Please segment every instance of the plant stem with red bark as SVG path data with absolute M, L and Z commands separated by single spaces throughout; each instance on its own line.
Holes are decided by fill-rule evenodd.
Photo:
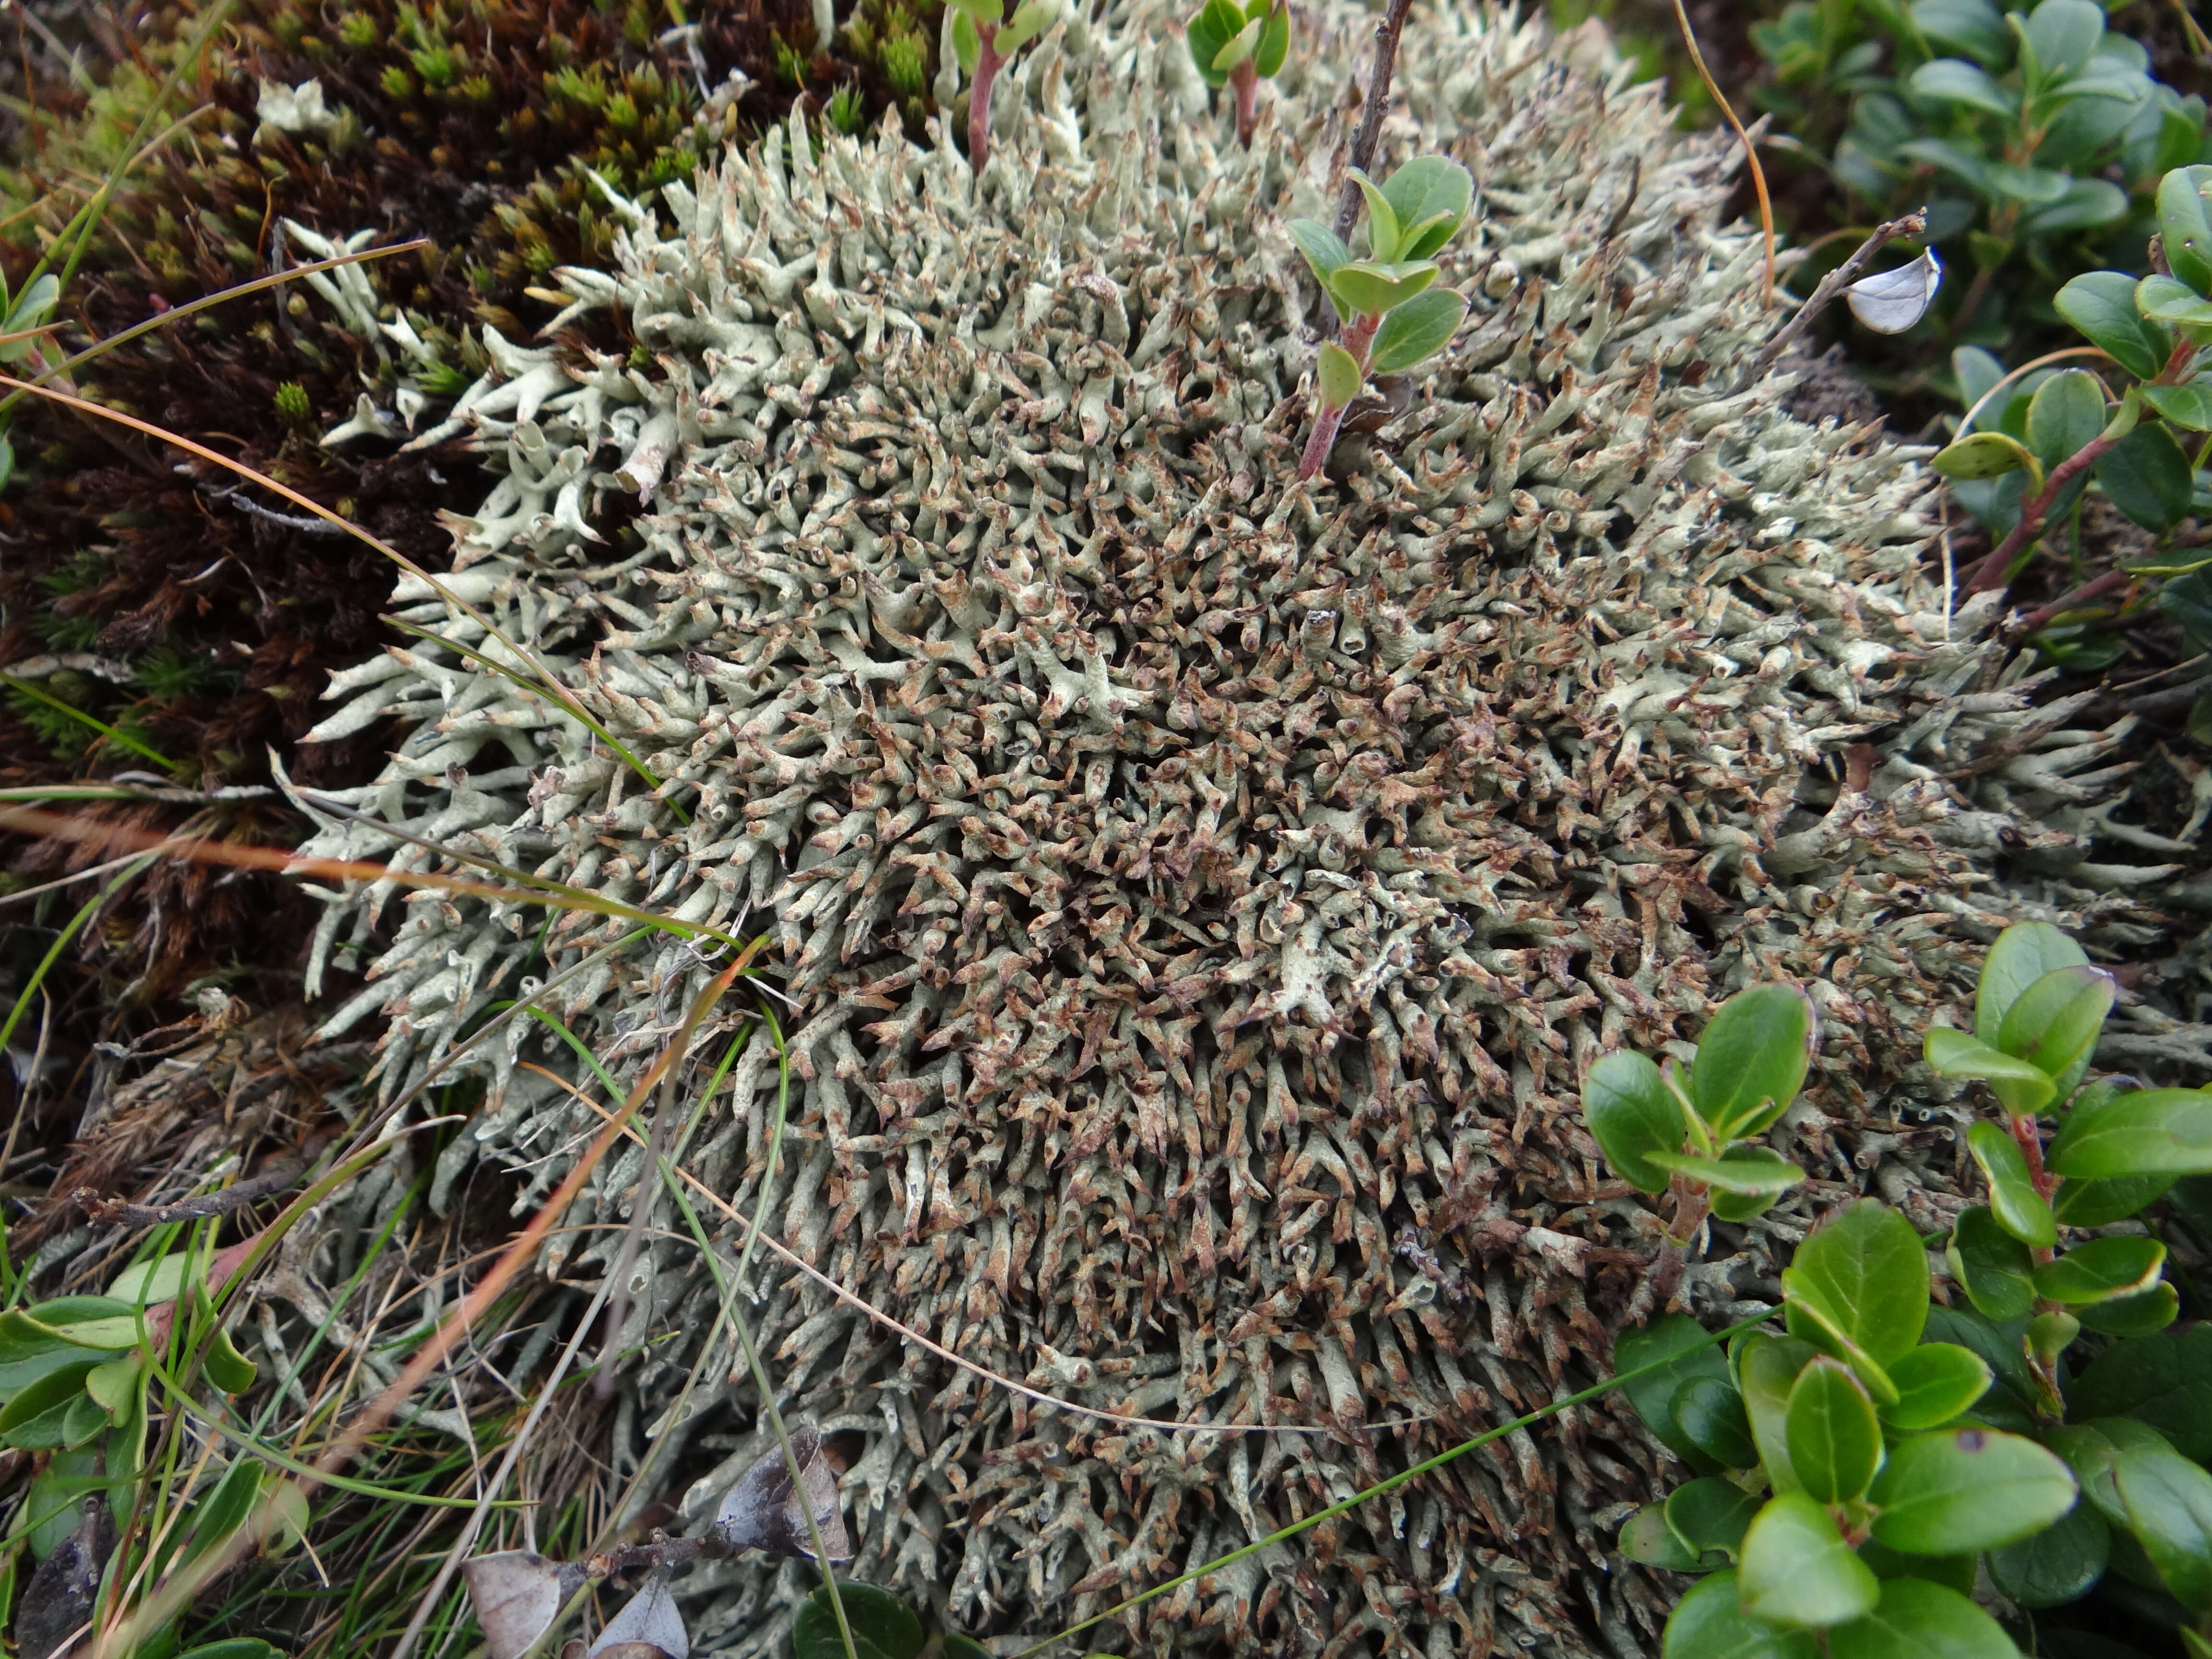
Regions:
M 1966 591 L 1971 593 L 2007 586 L 2013 560 L 2040 535 L 2046 517 L 2065 488 L 2122 440 L 2101 434 L 2052 470 L 2041 490 L 2031 500 L 2023 503 L 2018 521 L 1971 576 Z M 2149 385 L 2179 384 L 2193 367 L 2197 347 L 2186 338 L 2179 344 L 2162 370 Z
M 1249 149 L 1256 122 L 1256 94 L 1259 77 L 1253 60 L 1248 58 L 1236 65 L 1229 73 L 1229 81 L 1234 94 L 1237 134 L 1240 146 Z
M 1332 406 L 1323 401 L 1319 410 L 1312 433 L 1302 455 L 1297 477 L 1302 483 L 1315 477 L 1328 462 L 1349 404 Z M 1359 366 L 1363 384 L 1375 334 L 1382 320 L 1381 314 L 1356 316 L 1345 330 L 1341 344 Z M 1320 391 L 1316 374 L 1316 397 Z
M 979 176 L 988 156 L 990 101 L 996 73 L 1005 60 L 995 52 L 996 26 L 978 25 L 979 54 L 973 77 L 968 125 L 969 152 L 971 167 Z

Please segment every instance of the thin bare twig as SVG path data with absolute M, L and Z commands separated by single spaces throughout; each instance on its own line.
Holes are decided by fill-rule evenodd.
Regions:
M 2079 586 L 2051 602 L 2026 615 L 2005 631 L 2009 638 L 2016 640 L 2027 639 L 2069 610 L 2128 585 L 2134 579 L 2130 572 L 2113 568 Z
M 1926 210 L 1924 207 L 1899 219 L 1880 225 L 1850 257 L 1824 277 L 1792 319 L 1771 337 L 1754 358 L 1738 384 L 1747 386 L 1757 381 L 1846 287 L 1856 280 L 1868 264 L 1890 241 L 1899 237 L 1922 234 L 1926 229 Z
M 1379 144 L 1381 126 L 1385 115 L 1399 44 L 1412 0 L 1393 0 L 1375 31 L 1375 58 L 1359 119 L 1351 146 L 1346 175 L 1341 186 L 1334 230 L 1340 239 L 1348 238 L 1357 218 L 1362 194 L 1350 172 L 1370 170 Z
M 144 1228 L 179 1221 L 221 1216 L 289 1188 L 313 1164 L 325 1147 L 338 1136 L 339 1129 L 331 1128 L 319 1133 L 294 1154 L 274 1160 L 258 1175 L 239 1182 L 217 1193 L 195 1196 L 164 1205 L 145 1206 L 101 1195 L 91 1188 L 77 1188 L 70 1195 L 95 1224 L 120 1224 L 133 1228 Z

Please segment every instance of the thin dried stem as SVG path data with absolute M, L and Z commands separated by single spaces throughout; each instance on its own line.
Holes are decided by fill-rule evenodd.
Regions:
M 469 1292 L 402 1370 L 316 1460 L 310 1473 L 299 1474 L 264 1498 L 247 1524 L 170 1577 L 129 1617 L 100 1633 L 91 1659 L 121 1659 L 183 1610 L 203 1589 L 265 1541 L 279 1523 L 280 1501 L 288 1489 L 303 1498 L 351 1462 L 428 1377 L 534 1256 L 544 1238 L 577 1196 L 665 1073 L 680 1061 L 692 1034 L 744 966 L 742 958 L 724 970 L 696 1000 L 684 1024 L 594 1142 L 475 1288 Z
M 1356 221 L 1361 198 L 1356 180 L 1350 176 L 1350 171 L 1367 172 L 1371 169 L 1387 106 L 1400 40 L 1411 0 L 1393 0 L 1375 31 L 1375 60 L 1349 155 L 1346 174 L 1340 189 L 1334 229 L 1340 239 L 1348 238 Z
M 1766 180 L 1753 140 L 1711 72 L 1704 58 L 1682 0 L 1673 0 L 1680 32 L 1692 63 L 1710 95 L 1741 143 L 1753 185 L 1764 238 L 1764 298 L 1765 304 L 1772 304 L 1776 278 L 1776 237 L 1773 210 Z
M 1869 261 L 1892 240 L 1923 234 L 1927 226 L 1925 207 L 1877 228 L 1850 256 L 1822 279 L 1793 318 L 1768 340 L 1739 381 L 1740 387 L 1755 383 L 1846 287 L 1856 280 Z
M 648 912 L 563 885 L 511 888 L 422 871 L 394 871 L 370 861 L 307 856 L 283 849 L 164 835 L 123 825 L 94 823 L 34 809 L 0 806 L 0 826 L 27 835 L 131 845 L 142 852 L 277 873 L 342 880 L 384 881 L 509 903 L 535 903 L 594 912 L 691 939 L 709 938 L 733 949 L 744 949 L 742 942 L 716 929 Z M 436 848 L 462 862 L 486 862 L 470 854 Z M 400 840 L 415 840 L 404 831 L 378 824 Z
M 314 1137 L 295 1153 L 273 1161 L 258 1175 L 236 1182 L 218 1193 L 191 1197 L 167 1205 L 144 1206 L 103 1196 L 90 1188 L 78 1188 L 70 1195 L 95 1224 L 120 1224 L 135 1229 L 179 1221 L 221 1216 L 288 1188 L 304 1174 L 338 1133 L 333 1128 Z

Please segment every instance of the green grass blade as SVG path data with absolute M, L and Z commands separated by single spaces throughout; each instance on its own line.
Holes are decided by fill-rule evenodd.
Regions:
M 147 744 L 30 683 L 13 676 L 0 674 L 0 684 L 87 726 L 107 739 L 173 773 L 179 764 Z

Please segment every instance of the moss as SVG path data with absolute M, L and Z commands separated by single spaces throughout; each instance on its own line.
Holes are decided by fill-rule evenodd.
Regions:
M 400 390 L 448 401 L 482 368 L 461 355 L 460 335 L 482 320 L 525 337 L 547 312 L 526 292 L 562 262 L 608 258 L 614 227 L 592 207 L 588 168 L 630 191 L 686 174 L 713 142 L 782 113 L 788 97 L 771 90 L 770 31 L 804 17 L 804 0 L 780 0 L 693 43 L 662 39 L 647 9 L 550 0 L 477 9 L 366 0 L 320 11 L 293 0 L 255 0 L 240 9 L 227 51 L 187 77 L 207 109 L 125 182 L 62 309 L 85 336 L 104 336 L 228 283 L 310 256 L 287 223 L 337 240 L 370 227 L 380 242 L 427 235 L 432 246 L 366 274 L 381 323 L 406 313 L 429 355 L 398 362 L 387 341 L 331 313 L 303 287 L 246 301 L 109 356 L 80 378 L 100 402 L 205 438 L 323 502 L 352 500 L 410 556 L 437 562 L 446 543 L 431 514 L 481 493 L 469 459 L 325 453 L 315 438 L 353 416 L 365 379 L 386 402 Z M 181 481 L 151 452 L 121 461 L 102 439 L 31 410 L 15 436 L 26 462 L 0 514 L 0 661 L 52 650 L 98 651 L 125 664 L 122 680 L 94 685 L 92 713 L 118 718 L 132 708 L 127 665 L 150 650 L 218 659 L 244 675 L 235 691 L 167 699 L 152 718 L 158 744 L 209 783 L 252 781 L 269 746 L 298 738 L 328 670 L 372 647 L 386 568 L 374 552 L 254 515 L 213 468 Z M 40 89 L 40 108 L 73 112 L 0 177 L 15 278 L 126 145 L 193 20 L 171 10 L 153 14 L 136 49 L 88 98 L 64 85 Z M 15 720 L 0 707 L 0 769 L 9 785 L 33 785 L 85 766 L 143 764 L 76 742 L 61 767 L 46 737 Z M 263 117 L 264 85 L 295 89 L 312 82 L 329 119 L 282 131 Z M 345 783 L 379 751 L 373 739 L 307 750 L 298 761 L 324 783 Z M 41 580 L 94 544 L 108 550 L 97 589 L 59 600 Z M 289 953 L 292 941 L 258 932 L 249 942 L 209 939 L 206 947 Z M 703 111 L 701 100 L 734 70 L 760 84 Z M 170 931 L 190 936 L 202 917 L 183 912 Z M 29 854 L 43 868 L 64 855 L 51 847 Z M 836 77 L 807 66 L 823 96 Z

